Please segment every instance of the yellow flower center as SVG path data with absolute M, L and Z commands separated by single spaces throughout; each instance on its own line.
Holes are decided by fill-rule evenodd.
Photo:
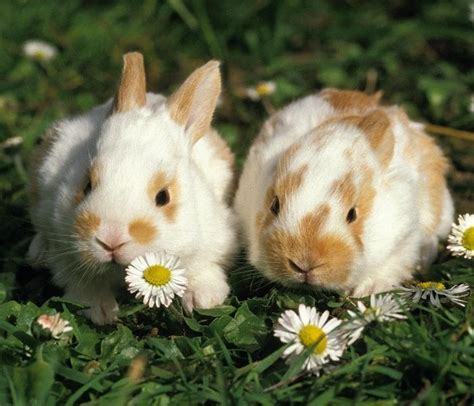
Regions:
M 39 59 L 37 60 L 42 60 L 46 59 L 46 53 L 45 55 L 44 51 L 38 50 L 34 52 L 34 58 Z
M 161 265 L 152 265 L 145 269 L 143 275 L 145 280 L 149 283 L 155 286 L 161 286 L 165 285 L 170 282 L 171 278 L 171 271 L 167 268 Z
M 446 289 L 445 285 L 443 283 L 439 282 L 419 282 L 421 283 L 417 283 L 416 286 L 423 289 L 429 289 L 442 290 Z
M 378 307 L 368 307 L 363 313 L 363 315 L 368 317 L 373 315 L 374 316 L 378 316 L 379 312 L 380 312 Z
M 255 88 L 257 92 L 260 96 L 264 96 L 269 94 L 272 93 L 272 86 L 271 86 L 267 83 L 259 83 Z
M 316 354 L 321 354 L 326 350 L 327 346 L 327 337 L 323 330 L 313 325 L 306 325 L 300 330 L 299 335 L 300 340 L 303 345 L 308 348 L 316 344 L 313 351 Z
M 462 243 L 463 247 L 468 250 L 473 251 L 474 249 L 474 226 L 466 229 L 463 234 Z

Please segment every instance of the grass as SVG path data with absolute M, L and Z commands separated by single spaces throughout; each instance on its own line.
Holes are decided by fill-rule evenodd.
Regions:
M 334 294 L 289 291 L 264 282 L 242 262 L 230 273 L 233 291 L 225 306 L 185 316 L 178 304 L 168 311 L 150 311 L 125 295 L 121 301 L 120 323 L 113 327 L 97 328 L 77 314 L 79 307 L 58 298 L 62 293 L 49 284 L 49 270 L 33 270 L 25 262 L 25 252 L 33 234 L 27 212 L 27 174 L 32 152 L 42 133 L 55 119 L 88 109 L 114 94 L 123 52 L 140 49 L 145 55 L 150 89 L 168 94 L 193 68 L 213 57 L 223 61 L 225 95 L 214 122 L 236 152 L 240 164 L 268 109 L 277 108 L 302 95 L 329 86 L 372 91 L 382 89 L 388 102 L 401 104 L 414 119 L 461 130 L 473 129 L 474 118 L 469 109 L 474 78 L 470 13 L 467 1 L 410 2 L 245 0 L 140 2 L 20 1 L 0 2 L 0 142 L 15 135 L 23 138 L 22 146 L 0 149 L 0 172 L 0 241 L 0 404 L 41 404 L 178 404 L 201 403 L 242 404 L 381 404 L 471 404 L 473 397 L 474 346 L 472 297 L 465 308 L 449 306 L 439 310 L 426 305 L 415 306 L 407 321 L 374 325 L 346 352 L 338 366 L 318 379 L 301 375 L 297 365 L 287 366 L 280 358 L 282 348 L 272 334 L 272 326 L 282 311 L 302 303 L 330 310 L 336 317 L 354 306 L 350 301 Z M 470 141 L 438 137 L 453 166 L 449 179 L 459 213 L 473 212 L 474 148 Z M 30 333 L 33 320 L 43 312 L 60 311 L 75 328 L 71 342 L 41 341 Z M 427 277 L 452 283 L 464 282 L 474 286 L 473 262 L 450 259 L 443 255 Z M 50 63 L 37 63 L 22 56 L 22 42 L 37 37 L 57 45 L 60 54 Z M 278 90 L 264 104 L 252 102 L 239 96 L 245 87 L 265 79 L 275 80 Z

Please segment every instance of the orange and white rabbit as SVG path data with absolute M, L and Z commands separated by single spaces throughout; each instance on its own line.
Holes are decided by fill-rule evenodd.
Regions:
M 400 107 L 379 105 L 379 95 L 369 96 L 359 92 L 327 89 L 319 93 L 303 98 L 291 104 L 268 119 L 249 152 L 240 181 L 235 204 L 250 262 L 267 277 L 284 285 L 306 285 L 316 288 L 326 288 L 357 296 L 363 296 L 391 289 L 410 278 L 414 270 L 429 265 L 436 255 L 438 240 L 448 236 L 453 216 L 453 203 L 444 178 L 448 165 L 441 151 L 430 137 L 408 118 Z

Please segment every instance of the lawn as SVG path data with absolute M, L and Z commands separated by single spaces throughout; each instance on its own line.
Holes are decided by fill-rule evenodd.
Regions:
M 320 378 L 300 373 L 300 359 L 288 366 L 281 358 L 283 347 L 271 330 L 282 312 L 304 303 L 341 318 L 354 307 L 354 301 L 329 292 L 293 291 L 266 282 L 240 257 L 230 275 L 232 293 L 224 306 L 187 316 L 177 302 L 167 310 L 150 310 L 125 293 L 121 299 L 120 321 L 116 326 L 96 327 L 78 313 L 80 306 L 60 299 L 61 291 L 51 285 L 48 269 L 33 270 L 24 259 L 33 231 L 28 216 L 27 182 L 32 153 L 44 130 L 58 118 L 87 110 L 114 95 L 124 52 L 139 49 L 145 56 L 149 90 L 169 94 L 195 68 L 212 58 L 221 59 L 225 90 L 214 123 L 236 153 L 240 167 L 251 142 L 267 114 L 296 98 L 327 86 L 372 91 L 383 90 L 386 102 L 402 105 L 415 120 L 469 132 L 474 128 L 473 102 L 474 74 L 473 5 L 465 1 L 357 1 L 181 0 L 130 2 L 29 0 L 0 2 L 0 241 L 0 404 L 158 404 L 318 404 L 472 404 L 474 391 L 474 325 L 472 293 L 465 307 L 447 304 L 438 309 L 425 302 L 413 306 L 406 320 L 373 324 Z M 474 142 L 452 136 L 434 135 L 452 162 L 449 182 L 459 214 L 474 213 Z M 441 245 L 439 258 L 424 279 L 474 286 L 473 260 L 451 258 Z M 66 340 L 43 339 L 31 330 L 38 315 L 57 311 L 72 324 L 73 331 Z M 37 61 L 23 55 L 23 42 L 39 38 L 56 46 L 58 53 L 51 61 Z M 245 98 L 245 89 L 263 80 L 275 81 L 276 91 L 260 102 Z M 5 144 L 11 137 L 21 137 L 21 145 Z

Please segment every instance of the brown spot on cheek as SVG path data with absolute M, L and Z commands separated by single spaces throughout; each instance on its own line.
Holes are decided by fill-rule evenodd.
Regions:
M 348 272 L 353 260 L 354 252 L 350 245 L 342 238 L 335 234 L 321 234 L 321 230 L 330 212 L 330 207 L 325 203 L 315 212 L 307 215 L 300 221 L 298 233 L 290 234 L 280 229 L 273 230 L 270 234 L 262 236 L 261 241 L 266 261 L 276 279 L 283 281 L 294 280 L 294 272 L 288 267 L 288 259 L 292 259 L 310 266 L 324 265 L 313 271 L 313 278 L 324 284 L 341 284 L 345 282 L 348 276 Z
M 342 238 L 336 234 L 322 235 L 316 243 L 315 252 L 320 261 L 329 265 L 328 271 L 323 274 L 319 275 L 319 279 L 324 283 L 329 283 L 342 284 L 348 279 L 350 269 L 349 268 L 352 264 L 354 253 L 350 245 Z M 315 274 L 318 275 L 318 271 L 316 269 Z
M 159 171 L 151 180 L 148 185 L 147 192 L 154 205 L 156 194 L 163 188 L 167 187 L 170 197 L 169 203 L 161 207 L 157 207 L 157 210 L 160 210 L 165 216 L 169 222 L 173 222 L 176 218 L 180 193 L 179 186 L 178 182 L 176 178 L 169 180 L 166 175 L 163 171 Z
M 147 244 L 151 242 L 155 237 L 157 233 L 157 229 L 151 222 L 146 219 L 137 219 L 129 224 L 129 233 L 131 237 L 135 239 L 138 243 L 143 244 Z
M 100 218 L 96 215 L 92 213 L 86 211 L 79 214 L 76 219 L 74 224 L 74 228 L 76 232 L 81 239 L 86 240 L 90 238 L 98 228 L 100 224 Z

